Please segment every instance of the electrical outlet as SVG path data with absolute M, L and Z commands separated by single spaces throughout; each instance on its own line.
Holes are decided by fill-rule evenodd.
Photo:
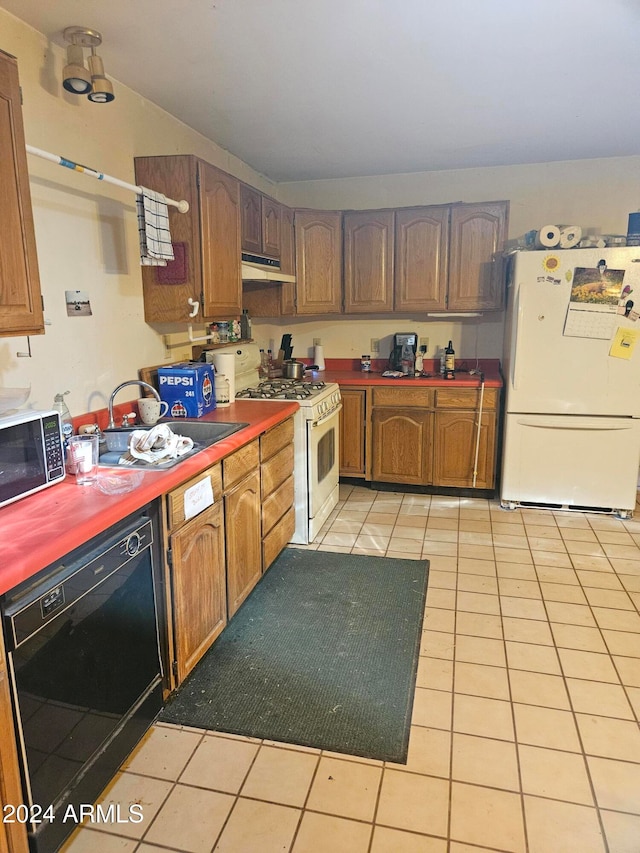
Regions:
M 419 340 L 419 346 L 423 346 L 426 347 L 426 351 L 428 351 L 429 343 L 429 338 L 427 337 L 420 337 Z
M 322 345 L 321 338 L 313 338 L 313 345 L 316 346 L 320 346 Z
M 380 348 L 380 340 L 376 338 L 371 338 L 370 343 L 370 348 L 371 354 L 379 354 Z

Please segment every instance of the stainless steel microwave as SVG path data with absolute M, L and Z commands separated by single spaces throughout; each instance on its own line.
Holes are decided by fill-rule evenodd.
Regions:
M 31 411 L 0 418 L 0 507 L 55 484 L 65 478 L 65 470 L 63 444 L 59 412 L 54 411 Z

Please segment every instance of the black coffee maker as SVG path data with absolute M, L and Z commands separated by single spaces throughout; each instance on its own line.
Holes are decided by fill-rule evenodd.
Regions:
M 395 333 L 393 337 L 393 344 L 389 361 L 389 369 L 396 371 L 401 371 L 401 357 L 403 346 L 407 341 L 413 350 L 414 360 L 418 347 L 418 337 L 417 333 Z

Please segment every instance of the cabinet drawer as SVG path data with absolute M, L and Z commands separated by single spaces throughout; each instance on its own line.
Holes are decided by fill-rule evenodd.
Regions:
M 241 448 L 223 460 L 223 482 L 225 493 L 246 476 L 259 465 L 259 444 L 257 439 Z
M 220 462 L 203 473 L 193 478 L 172 491 L 167 496 L 167 515 L 168 527 L 170 531 L 183 524 L 185 520 L 184 503 L 184 495 L 186 491 L 208 477 L 211 481 L 215 501 L 222 500 L 222 475 Z
M 425 408 L 433 406 L 434 393 L 434 389 L 422 387 L 411 388 L 405 387 L 377 387 L 373 389 L 373 406 L 392 406 L 415 407 Z
M 293 444 L 288 444 L 274 456 L 262 464 L 261 469 L 261 495 L 263 500 L 271 494 L 285 479 L 291 475 L 293 471 L 294 455 Z
M 480 388 L 450 388 L 442 389 L 440 388 L 436 390 L 436 406 L 439 408 L 452 408 L 477 409 L 480 401 Z M 499 398 L 499 389 L 495 388 L 485 388 L 483 398 L 483 409 L 496 410 Z
M 265 433 L 260 439 L 260 454 L 261 462 L 269 459 L 285 446 L 293 441 L 293 435 L 294 431 L 293 424 L 293 417 L 289 419 Z
M 295 529 L 295 512 L 292 506 L 283 517 L 263 540 L 263 572 L 267 570 L 283 548 L 287 545 L 291 538 Z
M 294 494 L 294 477 L 290 476 L 270 495 L 264 501 L 262 505 L 262 530 L 263 538 L 273 528 L 276 523 L 293 504 Z

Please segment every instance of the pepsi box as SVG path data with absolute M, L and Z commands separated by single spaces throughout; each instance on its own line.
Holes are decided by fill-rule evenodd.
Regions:
M 161 399 L 167 403 L 169 407 L 166 416 L 174 418 L 198 418 L 216 408 L 213 368 L 211 364 L 187 362 L 158 368 L 158 388 Z

